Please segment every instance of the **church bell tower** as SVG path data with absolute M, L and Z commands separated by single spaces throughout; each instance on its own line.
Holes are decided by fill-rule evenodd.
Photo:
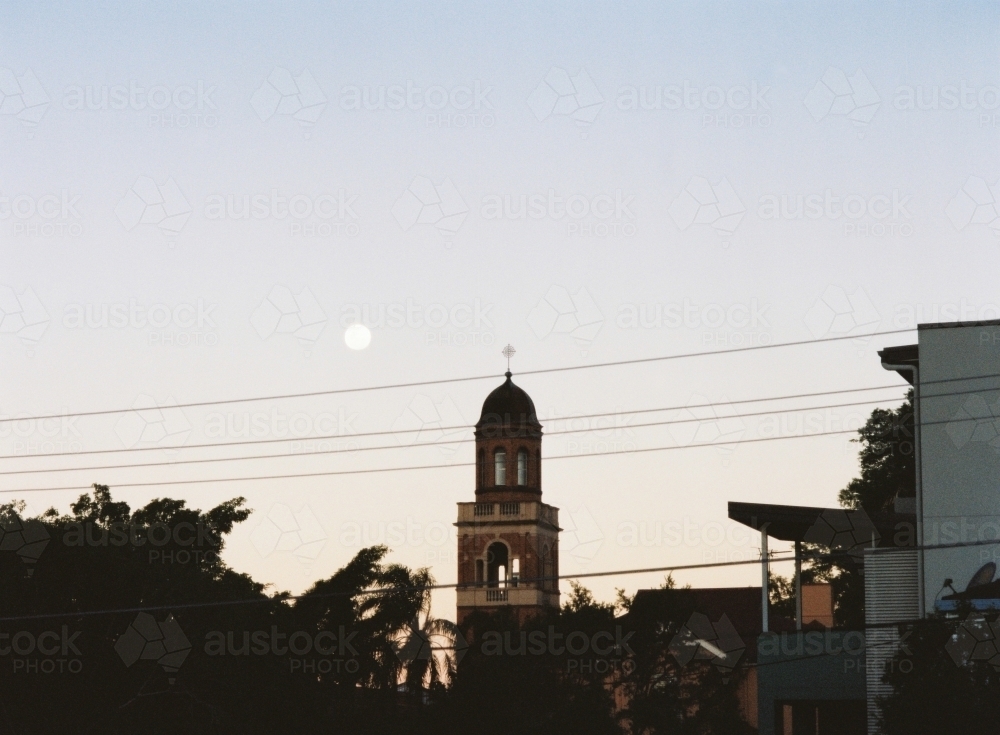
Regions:
M 541 429 L 532 400 L 527 393 L 512 382 L 512 374 L 508 369 L 505 382 L 487 396 L 475 429 L 476 456 L 475 502 L 458 502 L 458 555 L 457 621 L 460 627 L 473 611 L 493 612 L 508 607 L 523 621 L 549 608 L 559 607 L 558 564 L 558 509 L 542 502 Z

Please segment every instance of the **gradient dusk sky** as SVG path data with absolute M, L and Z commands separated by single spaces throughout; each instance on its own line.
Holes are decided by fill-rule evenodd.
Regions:
M 1 450 L 6 471 L 268 453 L 295 457 L 182 466 L 4 475 L 0 489 L 35 513 L 53 505 L 62 511 L 93 481 L 134 506 L 167 494 L 203 508 L 242 494 L 256 512 L 232 534 L 224 559 L 236 569 L 295 593 L 340 567 L 365 543 L 388 542 L 395 561 L 431 568 L 438 582 L 455 581 L 454 503 L 474 499 L 470 466 L 385 473 L 128 488 L 130 482 L 225 478 L 472 461 L 469 442 L 422 448 L 408 443 L 471 438 L 448 427 L 476 422 L 484 396 L 502 380 L 504 344 L 515 345 L 514 379 L 532 395 L 546 432 L 545 455 L 613 454 L 547 461 L 543 498 L 561 509 L 563 573 L 757 558 L 757 540 L 726 518 L 727 500 L 830 506 L 858 468 L 850 433 L 698 449 L 697 444 L 858 428 L 874 405 L 819 407 L 882 397 L 892 407 L 903 389 L 800 400 L 811 412 L 733 418 L 778 404 L 729 405 L 746 399 L 903 383 L 875 355 L 883 346 L 915 342 L 915 333 L 870 336 L 927 322 L 1000 317 L 995 268 L 1000 264 L 1000 9 L 994 3 L 603 3 L 387 4 L 5 4 L 0 39 L 0 312 L 0 414 L 8 418 L 134 407 L 129 414 L 0 424 Z M 517 378 L 520 371 L 846 335 L 857 340 Z M 346 388 L 491 374 L 490 380 L 289 400 L 171 409 L 171 404 Z M 752 566 L 674 575 L 692 586 L 759 583 L 759 569 Z M 660 582 L 660 574 L 588 582 L 600 598 Z M 178 451 L 185 444 L 285 437 L 288 444 Z M 54 452 L 158 446 L 157 451 L 43 459 Z M 359 319 L 370 328 L 370 345 L 352 350 L 344 331 Z M 338 456 L 317 451 L 379 445 L 393 449 Z M 415 427 L 427 430 L 398 438 L 353 435 Z M 454 593 L 435 596 L 436 614 L 453 615 Z M 645 428 L 632 425 L 686 417 L 701 421 Z M 613 456 L 616 451 L 668 446 L 692 448 Z M 567 420 L 568 416 L 605 412 L 611 418 Z

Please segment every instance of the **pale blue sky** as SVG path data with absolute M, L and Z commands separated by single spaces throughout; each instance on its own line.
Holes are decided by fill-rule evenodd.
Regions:
M 993 4 L 848 3 L 700 3 L 394 6 L 194 4 L 59 4 L 4 7 L 0 46 L 6 98 L 0 113 L 0 234 L 4 315 L 23 309 L 28 325 L 3 321 L 0 413 L 25 415 L 133 405 L 139 396 L 186 402 L 502 372 L 501 346 L 515 344 L 514 371 L 906 327 L 920 321 L 996 315 L 998 243 L 989 207 L 1000 175 L 1000 87 L 997 10 Z M 548 463 L 544 498 L 564 511 L 564 573 L 754 556 L 754 543 L 735 530 L 718 546 L 705 524 L 724 523 L 728 499 L 830 505 L 857 468 L 854 447 L 842 436 Z M 235 533 L 226 559 L 236 568 L 295 592 L 344 563 L 355 550 L 353 529 L 395 523 L 423 529 L 395 547 L 393 559 L 429 566 L 442 583 L 455 579 L 453 544 L 437 538 L 454 521 L 456 502 L 473 499 L 472 471 L 451 469 L 335 478 L 116 490 L 134 505 L 168 492 L 204 507 L 241 493 L 258 512 Z M 876 349 L 913 340 L 904 335 L 742 355 L 523 378 L 549 431 L 568 427 L 556 418 L 572 414 L 629 410 L 897 383 L 879 367 Z M 308 452 L 318 425 L 349 433 L 409 427 L 430 411 L 445 425 L 474 421 L 491 382 L 184 411 L 171 426 L 177 441 L 211 442 L 213 428 L 251 412 L 296 417 Z M 231 476 L 470 460 L 470 447 L 435 448 L 178 468 L 3 477 L 2 488 Z M 52 440 L 38 427 L 0 428 L 2 454 L 69 448 L 97 449 L 157 441 L 110 416 L 71 422 Z M 309 564 L 250 538 L 274 504 L 310 510 L 327 538 Z M 707 423 L 700 433 L 662 427 L 547 438 L 547 454 L 702 442 L 714 429 Z M 352 352 L 342 338 L 352 314 L 407 309 L 410 323 L 375 325 L 369 348 Z M 621 532 L 687 521 L 691 540 L 630 547 Z M 870 407 L 822 409 L 811 426 L 855 427 Z M 691 584 L 754 583 L 756 569 L 677 575 Z M 538 195 L 543 217 L 496 217 L 491 205 Z M 267 216 L 237 220 L 211 206 L 256 196 Z M 351 109 L 353 96 L 377 95 L 402 90 L 402 109 Z M 727 437 L 751 438 L 796 427 L 747 417 Z M 136 307 L 123 326 L 86 326 L 90 312 Z M 28 493 L 29 508 L 66 507 L 77 492 Z M 275 316 L 287 301 L 314 327 L 298 334 Z M 645 577 L 593 582 L 599 595 L 658 581 Z M 660 95 L 662 109 L 628 109 L 632 93 L 650 103 Z M 812 196 L 824 204 L 795 218 L 796 202 Z M 439 614 L 451 613 L 454 596 L 441 594 Z M 302 217 L 273 215 L 292 202 Z

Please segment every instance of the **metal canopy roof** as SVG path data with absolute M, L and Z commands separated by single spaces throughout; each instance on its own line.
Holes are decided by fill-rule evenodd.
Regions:
M 866 526 L 877 531 L 880 546 L 912 545 L 915 541 L 914 533 L 915 514 L 891 512 L 866 513 L 862 510 L 852 511 L 847 509 L 734 502 L 728 502 L 728 518 L 756 530 L 766 530 L 768 537 L 788 541 L 816 541 L 805 538 L 825 514 L 824 525 L 831 522 L 838 523 L 839 518 L 858 513 L 864 517 Z
M 761 530 L 765 527 L 769 537 L 789 541 L 802 541 L 807 531 L 814 526 L 822 514 L 829 510 L 843 510 L 818 507 L 795 506 L 733 502 L 728 502 L 728 517 L 755 530 Z

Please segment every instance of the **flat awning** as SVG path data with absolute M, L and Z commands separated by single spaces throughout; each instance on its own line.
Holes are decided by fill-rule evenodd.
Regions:
M 892 512 L 867 513 L 863 510 L 733 502 L 728 502 L 728 518 L 759 531 L 766 530 L 767 536 L 784 541 L 818 542 L 817 530 L 821 538 L 827 531 L 831 534 L 835 531 L 850 531 L 858 536 L 857 541 L 862 542 L 868 539 L 873 531 L 877 533 L 879 546 L 907 546 L 915 543 L 915 515 Z
M 787 541 L 803 541 L 806 534 L 817 522 L 823 513 L 831 510 L 835 512 L 843 509 L 831 509 L 819 507 L 795 506 L 733 502 L 728 502 L 728 517 L 757 531 L 765 527 L 769 537 Z

